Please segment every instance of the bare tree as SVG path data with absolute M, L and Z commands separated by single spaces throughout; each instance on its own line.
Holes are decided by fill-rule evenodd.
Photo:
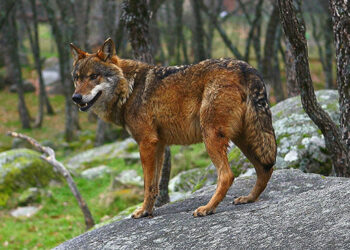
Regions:
M 118 30 L 116 28 L 117 9 L 117 5 L 116 1 L 112 0 L 103 0 L 101 4 L 102 16 L 101 25 L 102 23 L 101 35 L 100 39 L 104 39 L 108 37 L 115 37 Z M 105 122 L 97 117 L 97 124 L 95 141 L 94 145 L 96 146 L 100 146 L 104 144 L 105 143 L 107 139 L 107 135 L 111 133 L 112 128 L 111 124 Z
M 333 35 L 331 31 L 332 31 L 332 20 L 328 7 L 327 0 L 322 0 L 321 4 L 327 16 L 323 27 L 325 28 L 324 37 L 325 41 L 324 45 L 325 55 L 324 65 L 324 69 L 326 80 L 326 87 L 330 89 L 335 87 L 335 85 L 333 81 L 333 61 L 334 57 L 333 46 Z
M 191 5 L 195 20 L 194 29 L 192 33 L 192 37 L 194 54 L 195 61 L 198 62 L 203 60 L 207 58 L 206 53 L 204 46 L 204 34 L 203 23 L 201 15 L 200 8 L 202 0 L 191 0 Z
M 297 83 L 296 75 L 295 62 L 295 58 L 292 51 L 292 46 L 288 38 L 285 38 L 285 55 L 284 59 L 285 63 L 286 79 L 287 91 L 288 97 L 292 97 L 295 96 L 300 95 L 300 90 Z
M 95 223 L 94 222 L 92 215 L 86 203 L 82 197 L 69 171 L 65 168 L 63 164 L 56 160 L 54 150 L 49 147 L 44 147 L 34 139 L 23 134 L 14 132 L 8 132 L 7 135 L 17 138 L 19 138 L 27 141 L 39 151 L 45 154 L 40 157 L 54 167 L 54 169 L 58 172 L 65 178 L 70 189 L 75 198 L 76 199 L 83 214 L 87 230 L 93 227 Z
M 207 24 L 206 40 L 206 49 L 207 57 L 210 58 L 212 57 L 212 52 L 213 42 L 214 36 L 215 26 L 213 22 L 209 21 L 210 22 L 206 22 Z M 214 15 L 216 20 L 217 19 L 218 19 L 220 14 L 222 10 L 223 4 L 223 0 L 210 0 L 209 2 L 209 6 L 212 6 L 213 12 L 212 10 L 212 15 Z
M 183 60 L 185 64 L 189 64 L 189 61 L 187 53 L 187 46 L 186 42 L 184 38 L 183 29 L 183 5 L 184 1 L 182 0 L 174 0 L 173 2 L 174 6 L 174 10 L 176 19 L 175 22 L 176 42 L 176 48 L 177 52 L 176 57 L 176 63 L 179 64 L 181 63 L 181 56 L 180 51 L 181 51 L 180 47 L 182 48 Z
M 58 13 L 56 13 L 49 0 L 41 0 L 42 3 L 46 11 L 49 22 L 52 28 L 59 56 L 60 74 L 64 90 L 65 102 L 65 127 L 64 136 L 67 141 L 71 141 L 73 139 L 76 132 L 79 127 L 78 116 L 78 110 L 71 100 L 71 97 L 74 91 L 74 87 L 70 73 L 71 64 L 70 63 L 70 51 L 69 42 L 76 42 L 77 29 L 75 16 L 77 15 L 73 2 L 66 0 L 56 1 Z
M 278 0 L 280 9 L 280 16 L 285 34 L 291 43 L 293 55 L 295 59 L 296 78 L 301 94 L 301 99 L 304 110 L 321 131 L 325 138 L 325 144 L 331 156 L 334 170 L 337 176 L 350 176 L 349 157 L 346 146 L 342 141 L 341 132 L 334 122 L 333 122 L 328 114 L 321 107 L 317 101 L 311 79 L 309 68 L 307 46 L 305 35 L 305 26 L 302 16 L 300 16 L 298 21 L 292 0 Z M 341 96 L 343 94 L 340 90 Z
M 201 8 L 210 19 L 213 24 L 220 35 L 222 39 L 226 46 L 237 59 L 243 60 L 243 56 L 242 55 L 236 46 L 233 44 L 223 28 L 221 26 L 219 22 L 214 14 L 212 14 L 208 7 L 201 1 L 199 3 Z
M 336 51 L 337 75 L 337 83 L 339 95 L 339 103 L 341 116 L 340 121 L 340 127 L 342 138 L 341 138 L 347 149 L 347 154 L 350 159 L 350 2 L 343 0 L 333 0 L 329 1 L 330 7 L 332 13 L 334 40 Z M 345 175 L 350 176 L 350 166 L 345 164 L 342 168 L 342 173 Z
M 279 39 L 278 32 L 280 24 L 279 16 L 279 12 L 277 0 L 273 2 L 273 8 L 268 21 L 266 33 L 265 37 L 264 52 L 262 63 L 262 72 L 264 79 L 266 83 L 272 86 L 277 103 L 278 102 L 284 99 L 284 95 L 282 87 L 282 83 L 280 77 L 276 77 L 280 73 L 275 71 L 274 62 L 274 58 L 275 60 L 277 56 L 277 65 L 278 63 L 278 45 Z
M 30 122 L 30 115 L 25 102 L 24 95 L 22 77 L 21 66 L 19 56 L 17 26 L 15 18 L 16 14 L 16 5 L 13 5 L 13 1 L 9 0 L 0 1 L 0 8 L 1 16 L 7 17 L 1 30 L 4 41 L 6 48 L 4 49 L 6 64 L 7 69 L 9 69 L 9 73 L 11 78 L 16 85 L 19 100 L 18 105 L 18 111 L 22 127 L 27 129 L 31 127 Z
M 245 12 L 247 19 L 247 20 L 250 25 L 250 29 L 246 43 L 246 46 L 244 60 L 248 62 L 249 62 L 250 50 L 250 46 L 253 41 L 253 46 L 255 51 L 258 68 L 261 72 L 261 62 L 260 43 L 261 23 L 262 6 L 264 1 L 263 0 L 259 0 L 255 7 L 255 16 L 253 20 L 252 21 L 246 11 Z M 244 4 L 240 0 L 239 2 L 243 10 L 245 10 Z
M 153 58 L 151 52 L 148 33 L 149 33 L 149 28 L 150 14 L 148 8 L 147 2 L 144 0 L 139 1 L 133 0 L 125 0 L 123 3 L 124 14 L 122 15 L 122 19 L 128 31 L 129 35 L 129 39 L 134 52 L 134 57 L 139 60 L 149 63 L 153 63 Z
M 123 21 L 128 31 L 129 35 L 130 42 L 132 46 L 134 53 L 135 58 L 148 63 L 153 64 L 153 59 L 149 43 L 148 31 L 149 27 L 148 27 L 150 19 L 150 6 L 148 5 L 146 0 L 124 0 L 123 4 L 123 8 L 124 12 L 122 16 Z M 170 156 L 171 158 L 169 147 L 165 151 L 165 155 L 163 164 L 161 180 L 160 181 L 160 187 L 162 188 L 157 198 L 156 204 L 159 206 L 169 202 L 168 185 L 171 167 Z M 154 1 L 151 1 L 151 6 L 160 6 L 162 0 L 158 0 L 158 2 Z
M 285 57 L 284 57 L 286 72 L 286 79 L 287 91 L 288 97 L 291 97 L 296 96 L 300 94 L 300 90 L 298 86 L 297 79 L 297 74 L 295 66 L 295 58 L 292 51 L 292 46 L 288 38 L 289 37 L 285 37 Z M 301 0 L 295 0 L 294 3 L 295 10 L 296 14 L 297 17 L 302 18 L 302 9 L 301 4 L 302 4 Z
M 334 88 L 333 84 L 332 65 L 333 58 L 332 39 L 332 21 L 331 14 L 329 13 L 327 0 L 321 0 L 321 14 L 317 12 L 318 17 L 323 14 L 326 14 L 326 17 L 322 18 L 315 18 L 315 6 L 311 5 L 311 2 L 306 1 L 310 15 L 309 14 L 312 27 L 312 35 L 316 44 L 320 61 L 322 66 L 325 77 L 326 82 L 325 83 L 326 88 L 331 89 L 329 88 Z M 324 42 L 324 47 L 322 44 L 322 39 Z
M 33 28 L 31 28 L 29 21 L 25 19 L 23 23 L 26 29 L 30 43 L 30 45 L 34 59 L 35 67 L 38 75 L 39 83 L 39 104 L 38 113 L 35 122 L 34 127 L 41 127 L 42 125 L 44 113 L 44 107 L 46 104 L 47 114 L 54 114 L 54 111 L 51 105 L 46 92 L 44 81 L 42 74 L 42 62 L 40 54 L 40 49 L 38 31 L 38 25 L 37 12 L 35 0 L 29 0 L 30 4 L 32 13 L 33 24 Z M 26 17 L 25 7 L 24 9 L 23 0 L 19 1 L 22 14 L 23 17 Z

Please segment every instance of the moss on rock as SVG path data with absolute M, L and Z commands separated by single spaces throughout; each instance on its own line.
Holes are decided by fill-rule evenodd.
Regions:
M 6 206 L 7 203 L 12 193 L 31 187 L 41 187 L 45 186 L 53 179 L 60 179 L 59 175 L 54 171 L 52 166 L 42 159 L 40 158 L 40 154 L 30 149 L 15 149 L 0 153 L 0 207 Z

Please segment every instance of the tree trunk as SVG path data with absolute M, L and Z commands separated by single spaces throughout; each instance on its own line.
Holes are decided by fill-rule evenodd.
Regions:
M 233 44 L 227 35 L 225 31 L 220 25 L 217 19 L 216 18 L 205 5 L 201 0 L 199 3 L 201 8 L 210 19 L 213 24 L 220 35 L 223 41 L 227 47 L 236 58 L 240 60 L 243 60 L 243 56 L 242 55 L 239 51 L 237 47 Z
M 3 38 L 5 41 L 6 46 L 5 53 L 8 53 L 7 59 L 10 60 L 6 62 L 7 68 L 11 68 L 11 77 L 16 85 L 19 100 L 18 105 L 18 110 L 19 116 L 22 126 L 25 130 L 30 128 L 30 115 L 25 102 L 23 88 L 22 75 L 20 62 L 18 48 L 18 44 L 17 27 L 15 18 L 16 12 L 16 8 L 12 7 L 10 12 L 8 14 L 6 23 L 3 25 L 2 30 Z M 0 6 L 2 11 L 6 11 L 12 5 L 11 1 L 3 1 Z
M 167 62 L 171 64 L 175 57 L 176 39 L 174 29 L 174 23 L 173 19 L 174 19 L 173 14 L 174 10 L 171 8 L 173 7 L 168 0 L 166 3 L 165 1 L 165 8 L 166 14 L 165 18 L 166 24 L 166 30 L 164 30 L 165 35 L 166 37 L 166 41 L 165 41 L 167 46 L 168 56 L 166 60 Z
M 333 81 L 333 57 L 334 59 L 333 52 L 333 40 L 332 33 L 329 31 L 332 30 L 332 20 L 329 16 L 326 21 L 325 28 L 324 36 L 325 42 L 324 47 L 325 45 L 325 63 L 324 68 L 326 83 L 326 88 L 330 89 L 334 89 L 335 85 Z
M 255 17 L 253 21 L 252 20 L 251 25 L 249 33 L 246 44 L 245 54 L 244 59 L 245 61 L 249 62 L 250 49 L 250 45 L 252 41 L 253 42 L 257 61 L 258 69 L 261 70 L 261 64 L 260 43 L 260 37 L 261 21 L 261 17 L 263 0 L 259 0 L 259 1 L 256 6 L 255 13 Z
M 176 63 L 178 64 L 182 64 L 181 55 L 181 50 L 182 48 L 183 60 L 185 64 L 189 64 L 189 61 L 187 53 L 187 46 L 186 42 L 184 38 L 183 29 L 183 0 L 175 0 L 174 2 L 173 0 L 174 6 L 175 18 L 176 18 L 175 22 L 176 42 L 177 53 L 176 56 Z
M 71 63 L 70 49 L 68 45 L 69 42 L 75 42 L 75 33 L 77 29 L 75 26 L 75 14 L 73 3 L 66 1 L 56 1 L 57 6 L 60 13 L 60 18 L 57 18 L 54 11 L 47 0 L 41 0 L 46 11 L 54 35 L 59 57 L 60 75 L 64 90 L 65 102 L 65 125 L 64 136 L 66 141 L 72 141 L 79 126 L 78 117 L 78 108 L 72 103 L 71 97 L 74 91 L 74 87 L 70 73 Z M 62 23 L 58 23 L 61 19 Z
M 121 53 L 122 43 L 125 36 L 126 35 L 124 31 L 124 24 L 122 20 L 120 19 L 116 30 L 114 42 L 115 42 L 116 49 L 116 53 L 118 54 Z
M 280 26 L 277 27 L 277 32 L 276 37 L 274 41 L 273 56 L 273 62 L 272 77 L 272 81 L 274 85 L 275 96 L 279 96 L 277 102 L 285 99 L 284 89 L 283 89 L 281 77 L 279 54 L 281 45 L 281 42 L 282 30 Z
M 310 14 L 310 18 L 312 26 L 312 34 L 315 41 L 317 47 L 320 60 L 323 70 L 325 77 L 326 82 L 325 83 L 325 87 L 328 89 L 333 88 L 332 65 L 333 56 L 332 49 L 332 22 L 329 11 L 326 10 L 327 17 L 326 20 L 321 19 L 320 18 L 318 24 L 314 15 L 315 15 L 312 11 L 313 7 L 309 6 Z M 323 37 L 324 39 L 324 47 L 321 43 Z M 320 2 L 325 2 L 324 0 Z M 318 30 L 321 29 L 321 31 Z M 310 5 L 310 1 L 309 4 Z
M 102 120 L 98 118 L 97 123 L 96 134 L 95 141 L 94 145 L 95 147 L 103 145 L 106 141 L 107 140 L 107 136 L 109 133 L 111 129 L 110 130 L 110 125 Z
M 134 58 L 149 63 L 153 63 L 153 59 L 150 48 L 149 43 L 149 36 L 148 38 L 149 28 L 150 14 L 148 8 L 147 1 L 143 0 L 125 0 L 123 3 L 123 8 L 124 12 L 122 18 L 128 31 L 129 35 L 130 42 L 134 52 Z
M 286 79 L 287 91 L 288 97 L 291 97 L 296 96 L 300 94 L 300 89 L 299 89 L 296 77 L 297 74 L 295 66 L 295 58 L 292 51 L 292 46 L 290 42 L 286 36 L 285 41 L 285 46 L 286 48 L 285 53 L 285 57 Z M 302 18 L 301 5 L 301 0 L 296 0 L 294 5 L 298 8 L 295 9 L 295 14 L 298 18 L 298 16 Z
M 123 13 L 122 19 L 125 24 L 129 34 L 129 38 L 133 49 L 135 57 L 140 60 L 149 63 L 153 63 L 153 59 L 149 45 L 148 29 L 149 21 L 149 9 L 150 9 L 145 0 L 137 1 L 139 0 L 125 0 L 123 3 L 124 15 Z M 160 186 L 161 188 L 158 196 L 156 201 L 158 205 L 165 204 L 164 201 L 169 201 L 168 191 L 169 177 L 165 176 L 162 176 Z M 162 170 L 162 174 L 170 173 L 171 167 L 170 160 L 165 160 L 170 158 L 170 151 L 169 147 L 166 147 L 163 166 Z M 156 7 L 157 9 L 162 1 L 157 2 L 151 1 L 152 8 L 153 12 L 156 12 Z
M 41 61 L 40 50 L 38 32 L 38 24 L 36 7 L 35 0 L 30 0 L 30 3 L 33 16 L 33 28 L 34 32 L 33 33 L 28 21 L 24 19 L 24 24 L 27 31 L 34 60 L 35 66 L 37 73 L 39 81 L 39 102 L 38 113 L 35 122 L 34 127 L 41 127 L 42 125 L 44 113 L 44 106 L 46 105 L 48 113 L 54 113 L 53 109 L 50 103 L 47 95 L 43 78 L 42 73 L 42 63 Z M 23 1 L 20 1 L 20 6 L 22 11 L 22 15 L 25 16 L 25 10 L 23 5 Z
M 110 37 L 114 37 L 115 36 L 116 28 L 115 30 L 116 11 L 116 1 L 112 0 L 103 0 L 101 4 L 102 6 L 102 10 L 103 16 L 102 21 L 103 19 L 103 29 L 105 34 Z
M 271 12 L 267 27 L 265 38 L 264 50 L 264 54 L 262 62 L 262 72 L 265 82 L 272 87 L 277 102 L 278 102 L 284 99 L 284 96 L 280 77 L 275 77 L 274 64 L 275 66 L 274 60 L 278 59 L 278 48 L 275 48 L 279 41 L 276 43 L 278 37 L 277 33 L 279 25 L 279 12 L 278 5 L 276 0 L 274 4 L 272 12 Z
M 349 165 L 349 158 L 347 150 L 345 146 L 342 142 L 340 132 L 335 123 L 331 119 L 329 115 L 323 110 L 317 101 L 311 79 L 309 68 L 307 49 L 307 45 L 305 37 L 305 26 L 301 15 L 299 22 L 298 20 L 291 0 L 278 0 L 280 9 L 280 15 L 285 35 L 289 40 L 292 47 L 292 52 L 295 59 L 296 77 L 301 94 L 301 99 L 304 110 L 321 131 L 325 138 L 325 144 L 331 156 L 334 170 L 337 176 L 350 176 Z
M 292 52 L 292 47 L 288 39 L 289 38 L 285 38 L 285 48 L 286 46 L 285 53 L 285 63 L 286 77 L 286 81 L 288 97 L 291 97 L 296 96 L 300 94 L 300 89 L 299 89 L 296 77 L 295 60 L 295 59 Z
M 161 177 L 159 187 L 159 195 L 156 200 L 155 206 L 159 207 L 169 202 L 170 200 L 168 192 L 168 186 L 170 178 L 171 166 L 171 159 L 170 148 L 168 147 L 166 147 L 165 151 L 164 160 Z
M 350 2 L 343 0 L 333 0 L 329 1 L 332 14 L 334 38 L 334 40 L 336 51 L 337 75 L 337 83 L 339 95 L 339 103 L 341 116 L 340 121 L 340 128 L 343 142 L 347 149 L 347 155 L 350 159 Z M 350 164 L 346 165 L 344 164 L 339 171 L 341 176 L 350 176 Z
M 193 41 L 193 45 L 195 62 L 198 62 L 203 60 L 207 58 L 206 53 L 204 46 L 204 34 L 203 23 L 200 11 L 200 2 L 203 0 L 191 0 L 191 4 L 193 13 L 194 15 L 195 21 L 192 40 Z
M 212 57 L 212 48 L 214 36 L 215 27 L 213 23 L 214 22 L 207 22 L 208 28 L 207 27 L 208 32 L 207 39 L 207 45 L 206 49 L 207 53 L 207 57 L 210 58 Z M 221 12 L 223 5 L 223 0 L 211 0 L 210 2 L 210 6 L 212 6 L 213 10 L 213 14 L 217 20 Z

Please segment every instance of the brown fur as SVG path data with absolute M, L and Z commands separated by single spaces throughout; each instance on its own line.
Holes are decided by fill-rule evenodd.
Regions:
M 75 57 L 73 73 L 76 86 L 75 94 L 88 95 L 93 88 L 107 81 L 108 88 L 102 90 L 101 95 L 91 109 L 99 116 L 105 120 L 125 127 L 137 142 L 139 146 L 145 182 L 144 202 L 142 207 L 134 212 L 133 217 L 138 218 L 152 214 L 155 200 L 158 193 L 158 186 L 162 165 L 164 149 L 166 145 L 179 144 L 183 145 L 204 142 L 208 153 L 218 172 L 218 181 L 217 190 L 207 205 L 200 207 L 194 211 L 194 216 L 203 216 L 213 213 L 218 205 L 225 196 L 233 181 L 234 177 L 228 163 L 227 154 L 227 148 L 230 140 L 236 144 L 253 164 L 257 173 L 257 179 L 256 184 L 250 194 L 236 199 L 235 204 L 254 202 L 265 188 L 271 175 L 276 156 L 276 142 L 264 83 L 256 70 L 245 62 L 231 59 L 211 59 L 189 66 L 161 67 L 149 65 L 138 61 L 120 59 L 115 55 L 113 43 L 109 38 L 96 54 L 88 54 L 72 46 Z M 88 76 L 98 72 L 97 80 L 91 80 Z

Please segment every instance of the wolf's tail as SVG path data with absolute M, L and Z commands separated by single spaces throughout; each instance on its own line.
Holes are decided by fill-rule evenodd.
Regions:
M 277 151 L 277 147 L 275 135 L 272 123 L 271 113 L 266 92 L 266 88 L 262 78 L 257 70 L 250 68 L 243 72 L 246 82 L 248 91 L 247 102 L 247 111 L 245 117 L 245 123 L 248 139 L 250 141 L 251 149 L 255 154 L 257 160 L 261 163 L 265 170 L 269 170 L 275 164 Z

